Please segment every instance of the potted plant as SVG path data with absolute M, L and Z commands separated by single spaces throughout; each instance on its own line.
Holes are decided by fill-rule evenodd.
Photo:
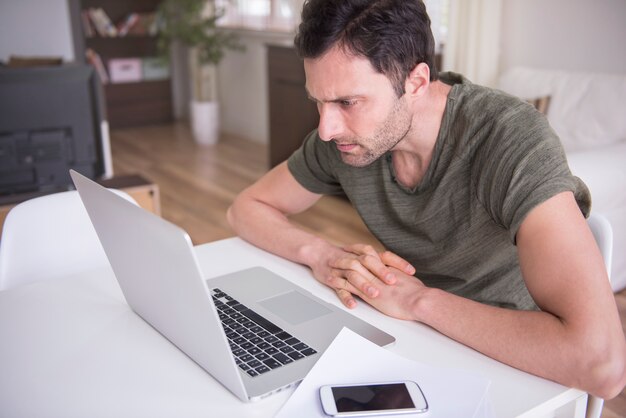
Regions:
M 234 34 L 218 30 L 216 24 L 218 19 L 223 15 L 224 11 L 216 8 L 214 0 L 165 0 L 160 3 L 158 10 L 159 20 L 158 47 L 163 57 L 168 57 L 171 44 L 176 42 L 189 48 L 190 68 L 190 75 L 192 82 L 192 98 L 190 106 L 190 112 L 192 131 L 196 140 L 200 143 L 207 144 L 213 144 L 217 142 L 219 131 L 219 110 L 217 96 L 216 65 L 222 60 L 226 49 L 241 50 L 242 48 Z

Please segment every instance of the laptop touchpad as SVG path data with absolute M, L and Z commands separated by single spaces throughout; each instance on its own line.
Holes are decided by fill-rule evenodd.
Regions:
M 302 294 L 296 291 L 295 290 L 257 302 L 263 307 L 292 325 L 297 325 L 310 320 L 314 319 L 332 312 L 331 310 L 321 304 Z

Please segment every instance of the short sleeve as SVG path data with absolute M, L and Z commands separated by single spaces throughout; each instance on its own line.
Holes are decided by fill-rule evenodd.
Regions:
M 511 241 L 515 243 L 516 234 L 523 221 L 532 209 L 559 193 L 569 191 L 573 193 L 583 215 L 587 217 L 590 211 L 591 201 L 589 190 L 581 180 L 571 174 L 564 151 L 558 137 L 543 116 L 529 105 L 521 103 L 503 112 L 497 126 L 492 126 L 490 134 L 478 151 L 472 164 L 477 186 L 478 197 L 495 222 L 508 230 Z
M 289 170 L 296 180 L 304 187 L 311 192 L 321 194 L 341 194 L 343 190 L 337 178 L 335 168 L 341 161 L 336 150 L 332 144 L 320 140 L 316 130 L 313 130 L 305 139 L 301 147 L 292 154 L 287 162 Z

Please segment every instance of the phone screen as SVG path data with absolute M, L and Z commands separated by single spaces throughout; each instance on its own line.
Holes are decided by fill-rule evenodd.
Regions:
M 392 409 L 405 409 L 416 408 L 404 383 L 392 383 L 390 384 L 382 384 L 358 386 L 350 386 L 332 387 L 332 393 L 338 412 L 372 411 Z

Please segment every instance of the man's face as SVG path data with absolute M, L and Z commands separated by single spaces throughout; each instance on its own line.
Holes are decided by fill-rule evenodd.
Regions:
M 339 48 L 334 47 L 318 59 L 304 59 L 304 65 L 306 76 L 306 89 L 311 99 L 317 103 L 320 119 L 318 130 L 320 138 L 325 141 L 334 141 L 345 163 L 358 167 L 367 166 L 391 149 L 407 135 L 411 128 L 412 118 L 404 96 L 398 99 L 390 82 L 386 76 L 375 71 L 366 58 L 347 55 Z

